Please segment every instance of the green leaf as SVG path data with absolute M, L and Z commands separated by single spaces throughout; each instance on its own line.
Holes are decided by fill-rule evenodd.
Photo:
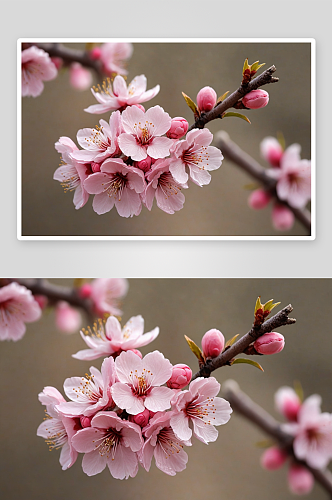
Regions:
M 251 71 L 253 71 L 257 72 L 261 67 L 265 65 L 265 63 L 259 64 L 259 61 L 254 62 L 251 66 Z
M 244 62 L 243 69 L 242 73 L 244 74 L 245 70 L 249 69 L 250 67 L 248 63 L 248 58 L 246 58 L 246 60 Z
M 184 336 L 191 350 L 199 360 L 204 361 L 203 355 L 201 349 L 197 346 L 195 342 L 185 335 Z
M 257 183 L 252 182 L 254 183 L 245 184 L 243 187 L 244 191 L 245 190 L 251 191 L 256 189 L 260 187 L 261 185 Z
M 267 311 L 271 312 L 275 307 L 281 303 L 282 302 L 278 302 L 273 304 L 273 299 L 270 300 L 266 303 L 264 305 L 264 311 Z
M 252 365 L 264 372 L 264 371 L 260 364 L 250 359 L 242 358 L 238 358 L 231 362 L 231 365 L 235 364 L 239 364 L 243 363 Z
M 261 303 L 260 296 L 259 296 L 256 301 L 254 313 L 255 315 L 258 309 L 263 309 L 263 305 Z
M 300 382 L 296 380 L 295 382 L 294 380 L 294 389 L 301 402 L 303 402 L 304 399 L 304 395 L 303 388 Z
M 275 443 L 274 441 L 267 439 L 265 440 L 259 441 L 255 443 L 256 447 L 263 448 L 268 448 L 274 445 Z
M 199 111 L 196 105 L 192 99 L 187 95 L 183 92 L 182 93 L 182 94 L 186 102 L 189 107 L 194 113 L 194 114 L 199 116 Z
M 244 115 L 240 114 L 241 113 L 231 112 L 225 112 L 227 113 L 223 113 L 222 118 L 227 117 L 232 117 L 230 116 L 237 117 L 238 117 L 244 120 L 250 124 L 251 124 L 250 120 Z
M 226 97 L 229 92 L 228 90 L 227 92 L 226 92 L 221 96 L 218 98 L 217 103 L 218 104 L 222 102 Z
M 277 134 L 277 139 L 283 150 L 285 150 L 286 145 L 284 135 L 283 136 L 282 132 L 278 131 Z
M 236 335 L 227 341 L 225 345 L 225 348 L 233 345 L 239 335 L 240 334 L 236 334 Z

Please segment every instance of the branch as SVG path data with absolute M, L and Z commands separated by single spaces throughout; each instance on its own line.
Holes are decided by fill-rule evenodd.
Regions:
M 195 128 L 203 128 L 209 122 L 213 120 L 218 118 L 222 118 L 222 114 L 228 109 L 233 107 L 242 97 L 252 91 L 257 89 L 262 86 L 270 83 L 274 83 L 280 80 L 276 77 L 272 76 L 276 69 L 275 65 L 267 69 L 261 74 L 252 80 L 247 84 L 242 84 L 237 90 L 227 97 L 223 101 L 210 111 L 205 113 L 201 113 L 201 116 L 197 118 L 194 124 L 190 127 L 188 131 L 189 131 Z
M 306 209 L 300 209 L 292 207 L 286 202 L 279 199 L 276 190 L 276 181 L 267 175 L 266 170 L 253 158 L 245 152 L 234 142 L 230 139 L 228 134 L 223 131 L 219 131 L 215 136 L 215 144 L 223 153 L 224 157 L 228 159 L 244 170 L 255 179 L 258 180 L 269 193 L 276 198 L 279 203 L 284 205 L 291 210 L 298 221 L 302 223 L 305 228 L 311 233 L 311 213 Z
M 293 308 L 290 304 L 284 308 L 272 317 L 260 325 L 251 327 L 251 330 L 238 340 L 231 346 L 225 350 L 218 356 L 212 359 L 207 359 L 206 364 L 202 366 L 198 372 L 192 377 L 192 381 L 198 377 L 209 377 L 212 371 L 225 365 L 229 365 L 231 360 L 236 356 L 244 352 L 248 346 L 258 338 L 265 333 L 271 332 L 277 328 L 287 325 L 294 324 L 296 320 L 287 316 L 292 312 Z
M 323 470 L 313 469 L 304 461 L 297 460 L 294 455 L 292 443 L 293 443 L 293 437 L 282 430 L 280 423 L 276 421 L 273 417 L 262 408 L 251 400 L 248 395 L 241 391 L 237 383 L 232 380 L 227 380 L 222 386 L 222 396 L 229 401 L 233 409 L 249 420 L 271 437 L 294 459 L 309 470 L 319 484 L 332 496 L 332 473 L 328 470 Z

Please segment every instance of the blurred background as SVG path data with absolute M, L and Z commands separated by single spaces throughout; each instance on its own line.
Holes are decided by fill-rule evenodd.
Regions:
M 140 468 L 138 475 L 125 481 L 114 480 L 107 470 L 97 476 L 87 477 L 81 469 L 81 455 L 73 466 L 65 472 L 60 469 L 58 449 L 50 452 L 43 439 L 36 436 L 36 431 L 44 416 L 44 409 L 36 396 L 48 385 L 56 387 L 63 393 L 62 386 L 67 377 L 84 375 L 92 364 L 100 369 L 102 358 L 88 363 L 71 358 L 72 354 L 86 347 L 79 334 L 65 335 L 56 330 L 53 311 L 37 322 L 27 325 L 27 331 L 21 342 L 1 342 L 0 353 L 2 417 L 0 479 L 0 497 L 7 500 L 16 500 L 20 498 L 47 499 L 71 498 L 90 499 L 97 495 L 99 500 L 116 499 L 153 500 L 217 498 L 221 500 L 276 500 L 293 498 L 287 487 L 287 466 L 275 472 L 264 471 L 259 464 L 262 451 L 256 444 L 267 437 L 250 423 L 234 413 L 227 425 L 218 427 L 219 436 L 217 441 L 207 446 L 193 438 L 193 447 L 186 449 L 189 459 L 186 469 L 174 477 L 168 476 L 152 465 L 149 473 Z M 250 397 L 282 422 L 282 418 L 274 410 L 274 394 L 280 386 L 291 385 L 296 379 L 302 383 L 305 397 L 318 392 L 323 398 L 322 411 L 332 412 L 331 376 L 331 330 L 328 304 L 332 297 L 332 279 L 129 279 L 129 292 L 122 302 L 123 324 L 132 316 L 141 314 L 145 320 L 145 331 L 149 331 L 156 326 L 160 326 L 160 334 L 154 342 L 142 349 L 143 355 L 153 350 L 160 350 L 173 364 L 186 363 L 196 372 L 197 363 L 184 338 L 185 333 L 199 345 L 204 332 L 212 328 L 218 328 L 228 340 L 236 334 L 244 335 L 251 327 L 255 302 L 260 294 L 263 303 L 273 298 L 281 303 L 276 312 L 291 302 L 295 310 L 291 315 L 297 319 L 296 324 L 278 329 L 286 338 L 285 348 L 279 355 L 259 357 L 264 373 L 249 365 L 237 365 L 217 370 L 214 374 L 220 383 L 229 378 L 235 379 Z M 305 498 L 312 500 L 324 500 L 328 495 L 316 484 L 312 493 Z M 49 280 L 58 284 L 72 286 L 73 280 L 65 279 Z
M 150 213 L 144 206 L 140 216 L 127 219 L 119 216 L 115 209 L 99 217 L 92 209 L 92 196 L 82 209 L 75 211 L 72 192 L 65 194 L 59 182 L 53 180 L 53 175 L 60 162 L 60 156 L 53 146 L 60 136 L 68 136 L 76 142 L 77 130 L 86 127 L 95 127 L 101 118 L 108 120 L 110 114 L 92 115 L 83 110 L 96 102 L 89 90 L 80 92 L 70 87 L 68 71 L 51 81 L 45 83 L 45 90 L 38 98 L 22 98 L 22 236 L 244 236 L 307 235 L 306 231 L 297 221 L 291 231 L 284 233 L 273 229 L 271 222 L 271 204 L 259 212 L 248 208 L 247 201 L 250 192 L 243 187 L 252 183 L 252 179 L 233 164 L 225 160 L 217 171 L 213 171 L 211 183 L 201 188 L 191 182 L 185 193 L 186 201 L 183 209 L 173 215 L 166 214 L 155 205 Z M 233 92 L 240 85 L 243 63 L 247 57 L 250 64 L 257 60 L 267 63 L 259 72 L 275 64 L 280 82 L 263 87 L 270 93 L 270 102 L 266 108 L 243 112 L 251 119 L 251 125 L 237 118 L 211 122 L 208 127 L 213 134 L 222 128 L 246 151 L 264 165 L 269 166 L 260 158 L 259 145 L 264 137 L 282 132 L 288 145 L 297 142 L 302 146 L 302 158 L 310 159 L 311 92 L 310 87 L 310 43 L 135 43 L 133 54 L 127 65 L 129 83 L 137 74 L 146 74 L 149 89 L 159 84 L 161 88 L 160 93 L 145 105 L 146 109 L 158 104 L 173 117 L 182 116 L 193 124 L 193 117 L 181 94 L 182 90 L 195 101 L 198 91 L 206 85 L 213 87 L 219 97 L 227 91 Z M 84 44 L 66 44 L 71 47 L 84 49 Z

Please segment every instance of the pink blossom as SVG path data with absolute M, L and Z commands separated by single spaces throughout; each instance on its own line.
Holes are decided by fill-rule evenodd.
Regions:
M 249 207 L 258 210 L 265 208 L 271 199 L 271 197 L 270 193 L 263 189 L 255 189 L 250 195 L 248 199 L 248 203 Z
M 206 358 L 213 358 L 218 356 L 224 349 L 225 343 L 225 339 L 223 335 L 218 329 L 212 329 L 205 333 L 202 339 L 202 347 L 203 353 Z
M 70 65 L 69 70 L 69 80 L 70 84 L 74 89 L 82 91 L 87 90 L 92 84 L 93 79 L 90 71 L 79 63 L 75 62 Z
M 94 415 L 99 411 L 109 407 L 111 408 L 115 406 L 111 396 L 111 387 L 115 380 L 114 358 L 105 358 L 102 364 L 101 372 L 93 366 L 90 369 L 91 376 L 87 375 L 84 377 L 75 377 L 67 378 L 64 383 L 64 390 L 67 396 L 72 401 L 68 402 L 61 402 L 56 408 L 60 413 L 66 416 L 85 416 L 90 417 Z
M 71 153 L 79 149 L 69 137 L 60 137 L 59 141 L 54 145 L 57 151 L 62 154 L 62 164 L 54 173 L 53 179 L 59 181 L 64 189 L 65 192 L 70 191 L 75 191 L 73 201 L 76 209 L 82 208 L 88 200 L 89 196 L 88 192 L 85 189 L 83 184 L 85 179 L 91 174 L 91 168 L 87 165 L 78 163 L 75 159 L 72 158 Z
M 297 416 L 299 411 L 301 407 L 301 401 L 299 397 L 293 388 L 285 386 L 279 388 L 274 397 L 275 401 L 275 405 L 278 412 L 285 417 L 290 421 L 297 421 Z
M 103 316 L 105 313 L 119 316 L 123 314 L 119 307 L 119 299 L 123 298 L 127 294 L 128 288 L 128 280 L 121 278 L 99 278 L 93 280 L 90 284 L 91 290 L 90 297 L 93 302 L 95 311 L 97 315 Z
M 282 231 L 291 229 L 295 221 L 295 217 L 292 211 L 287 207 L 278 203 L 275 203 L 272 209 L 272 221 L 273 225 L 276 230 L 280 230 Z
M 130 415 L 129 418 L 130 421 L 135 423 L 141 427 L 145 427 L 148 423 L 150 419 L 150 411 L 146 409 L 144 411 L 136 415 Z
M 211 110 L 215 107 L 217 100 L 217 95 L 214 89 L 208 86 L 206 86 L 199 91 L 197 95 L 197 105 L 200 111 L 207 112 Z
M 152 208 L 154 198 L 156 198 L 157 205 L 160 209 L 169 214 L 173 214 L 177 211 L 182 209 L 185 201 L 185 198 L 181 190 L 188 187 L 186 184 L 181 184 L 176 181 L 170 171 L 170 159 L 160 159 L 155 162 L 152 169 L 145 175 L 148 182 L 143 198 L 146 206 L 150 211 Z
M 75 150 L 71 152 L 71 157 L 81 163 L 93 162 L 96 163 L 102 163 L 107 157 L 113 157 L 119 153 L 118 141 L 118 137 L 122 130 L 120 111 L 112 113 L 108 123 L 104 120 L 99 121 L 100 125 L 95 128 L 85 128 L 78 131 L 77 136 L 77 141 L 84 150 Z
M 105 73 L 111 76 L 115 73 L 117 74 L 126 75 L 129 73 L 124 69 L 125 61 L 131 57 L 133 50 L 133 45 L 130 43 L 119 42 L 117 43 L 107 43 L 103 44 L 100 48 L 100 59 L 103 64 L 103 69 Z
M 293 494 L 300 495 L 306 494 L 310 493 L 313 488 L 314 484 L 314 478 L 311 472 L 307 468 L 302 465 L 297 463 L 293 463 L 289 468 L 288 477 L 288 482 L 290 490 Z
M 296 423 L 287 423 L 282 426 L 284 430 L 294 436 L 293 449 L 297 459 L 306 461 L 308 465 L 316 469 L 321 469 L 326 467 L 332 457 L 332 414 L 320 412 L 321 397 L 317 395 L 312 395 L 304 401 L 298 413 Z
M 255 89 L 257 90 L 253 90 L 247 94 L 242 98 L 242 102 L 244 106 L 250 109 L 258 109 L 264 107 L 268 104 L 269 100 L 269 93 L 261 89 Z
M 199 377 L 190 383 L 189 390 L 179 392 L 175 400 L 174 405 L 177 410 L 171 418 L 170 423 L 177 437 L 183 440 L 189 440 L 193 433 L 199 440 L 205 443 L 212 442 L 217 439 L 218 433 L 214 426 L 224 424 L 229 421 L 232 410 L 228 401 L 222 398 L 216 397 L 220 389 L 220 385 L 214 377 L 208 378 Z M 189 426 L 190 421 L 193 425 L 193 432 Z
M 139 215 L 141 211 L 141 200 L 139 193 L 143 192 L 146 186 L 144 174 L 141 170 L 126 164 L 119 158 L 110 158 L 105 160 L 101 167 L 101 171 L 90 175 L 84 182 L 84 187 L 88 193 L 95 194 L 93 202 L 93 210 L 100 215 L 109 211 L 115 206 L 120 216 L 125 217 L 133 217 L 133 215 Z
M 147 172 L 149 171 L 152 164 L 152 158 L 148 156 L 146 158 L 142 160 L 137 162 L 133 162 L 133 164 L 136 168 L 140 168 L 142 171 Z
M 178 364 L 173 366 L 172 370 L 172 374 L 171 378 L 167 381 L 167 386 L 172 389 L 182 389 L 189 384 L 190 381 L 192 377 L 192 370 L 187 365 L 183 364 Z
M 45 387 L 42 393 L 39 394 L 39 399 L 42 404 L 46 406 L 46 420 L 40 424 L 37 430 L 37 435 L 44 438 L 49 447 L 49 450 L 61 448 L 60 461 L 63 470 L 66 470 L 74 464 L 77 458 L 78 454 L 72 446 L 71 441 L 72 438 L 79 429 L 81 429 L 78 418 L 69 418 L 62 415 L 57 411 L 56 406 L 60 403 L 65 401 L 63 397 L 58 390 L 52 387 Z
M 190 441 L 183 441 L 176 436 L 170 425 L 170 419 L 173 412 L 167 412 L 163 413 L 157 413 L 150 421 L 147 427 L 143 429 L 146 439 L 140 455 L 140 460 L 144 468 L 149 472 L 153 455 L 154 456 L 156 465 L 159 469 L 169 475 L 174 476 L 176 473 L 184 470 L 188 461 L 188 455 L 183 449 L 183 445 L 191 446 Z
M 167 131 L 166 135 L 171 139 L 177 140 L 184 136 L 187 133 L 189 125 L 186 119 L 185 119 L 181 117 L 176 117 L 171 120 L 171 126 L 169 130 Z
M 57 75 L 57 69 L 55 65 L 52 61 L 48 53 L 43 50 L 36 47 L 35 45 L 22 51 L 22 96 L 31 96 L 36 97 L 40 95 L 44 88 L 43 81 L 53 80 Z
M 83 458 L 82 465 L 83 471 L 89 476 L 95 475 L 103 471 L 107 465 L 112 476 L 117 479 L 128 479 L 128 477 L 135 477 L 138 471 L 138 463 L 137 452 L 142 448 L 143 442 L 140 427 L 136 424 L 125 420 L 121 420 L 112 410 L 105 412 L 100 412 L 94 416 L 91 422 L 91 426 L 78 431 L 72 439 L 72 444 L 77 451 L 85 454 Z
M 277 139 L 271 136 L 264 138 L 260 145 L 260 149 L 262 157 L 270 163 L 274 167 L 280 167 L 280 161 L 283 155 L 283 149 L 281 145 Z
M 287 452 L 277 446 L 273 446 L 265 450 L 261 457 L 261 465 L 264 469 L 269 470 L 276 470 L 280 468 L 286 461 L 288 456 Z
M 185 168 L 188 167 L 192 181 L 197 185 L 202 186 L 210 183 L 211 177 L 208 171 L 217 169 L 220 167 L 223 157 L 220 150 L 212 146 L 209 146 L 213 139 L 212 133 L 207 129 L 200 130 L 196 129 L 187 133 L 186 139 L 175 144 L 171 150 L 171 161 L 169 169 L 175 180 L 181 184 L 187 183 L 188 175 Z
M 284 348 L 285 341 L 283 335 L 276 332 L 270 332 L 266 333 L 257 339 L 254 343 L 254 347 L 256 351 L 260 354 L 266 355 L 270 355 L 278 353 Z
M 118 319 L 112 316 L 107 319 L 105 326 L 102 320 L 95 324 L 93 328 L 81 331 L 81 335 L 89 348 L 78 352 L 73 357 L 77 359 L 92 360 L 102 356 L 109 356 L 120 352 L 138 348 L 146 345 L 153 341 L 159 334 L 158 326 L 148 333 L 143 334 L 144 330 L 144 319 L 140 316 L 132 317 L 125 325 L 122 330 Z M 138 355 L 131 353 L 136 357 Z
M 126 155 L 137 161 L 144 160 L 148 155 L 152 158 L 156 159 L 160 158 L 164 158 L 169 155 L 170 148 L 173 143 L 172 140 L 166 137 L 160 137 L 168 131 L 171 125 L 171 117 L 159 106 L 155 106 L 149 109 L 145 113 L 136 106 L 130 106 L 125 109 L 122 114 L 122 123 L 125 133 L 120 135 L 118 140 L 121 151 Z
M 118 75 L 114 78 L 113 85 L 113 90 L 111 81 L 108 79 L 103 83 L 102 87 L 95 87 L 91 89 L 92 93 L 99 103 L 99 104 L 89 106 L 85 111 L 90 113 L 101 114 L 110 111 L 126 109 L 126 107 L 148 101 L 157 95 L 160 89 L 159 85 L 155 86 L 153 89 L 146 91 L 147 81 L 146 77 L 143 75 L 136 76 L 132 81 L 127 88 L 126 82 L 122 76 Z
M 310 160 L 301 160 L 300 155 L 301 148 L 299 144 L 293 144 L 286 149 L 280 161 L 280 168 L 269 169 L 266 173 L 277 180 L 277 184 L 276 188 L 278 196 L 281 200 L 286 201 L 294 208 L 303 208 L 311 198 L 311 164 Z
M 159 351 L 155 351 L 148 354 L 142 359 L 132 352 L 123 352 L 117 357 L 115 362 L 117 378 L 119 381 L 112 386 L 112 395 L 113 399 L 118 406 L 133 415 L 143 412 L 145 408 L 154 412 L 163 411 L 171 407 L 170 402 L 173 393 L 172 390 L 166 387 L 159 387 L 167 382 L 171 376 L 172 372 L 172 365 Z
M 25 323 L 37 321 L 41 316 L 42 312 L 38 303 L 34 298 L 31 291 L 15 282 L 0 288 L 0 340 L 9 340 L 18 341 L 24 336 L 26 329 Z
M 80 328 L 82 321 L 81 315 L 78 310 L 72 307 L 65 301 L 61 301 L 57 303 L 55 310 L 56 322 L 56 326 L 62 331 L 66 333 L 71 333 L 76 332 Z

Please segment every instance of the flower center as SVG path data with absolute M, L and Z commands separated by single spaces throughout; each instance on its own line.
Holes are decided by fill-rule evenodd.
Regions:
M 94 376 L 92 375 L 85 374 L 85 377 L 82 377 L 79 387 L 73 388 L 73 390 L 78 396 L 83 395 L 85 400 L 87 398 L 92 402 L 97 402 L 103 396 L 103 392 L 102 388 L 96 385 L 94 381 Z
M 200 401 L 197 397 L 186 405 L 185 411 L 186 415 L 191 418 L 198 418 L 202 420 L 207 424 L 211 424 L 211 420 L 214 420 L 214 415 L 216 412 L 216 408 L 214 404 L 214 398 L 208 398 L 204 401 Z
M 121 200 L 121 196 L 123 191 L 126 186 L 127 180 L 126 181 L 126 176 L 121 174 L 122 173 L 115 173 L 108 183 L 102 184 L 104 186 L 104 192 L 107 192 L 108 196 L 118 198 L 119 202 Z
M 180 186 L 175 183 L 174 180 L 172 176 L 169 172 L 164 172 L 166 173 L 162 173 L 158 180 L 158 186 L 164 194 L 165 198 L 166 199 L 173 195 L 177 195 L 181 190 Z
M 207 147 L 202 147 L 197 150 L 196 151 L 193 147 L 186 150 L 184 151 L 181 158 L 184 163 L 190 165 L 190 164 L 199 167 L 199 169 L 204 170 L 206 166 L 208 166 L 209 155 L 207 152 Z
M 180 453 L 183 448 L 183 446 L 176 437 L 171 427 L 165 427 L 158 433 L 157 443 L 161 448 L 165 454 L 167 459 L 168 458 L 176 453 Z
M 49 426 L 46 430 L 49 436 L 45 440 L 46 444 L 49 446 L 49 450 L 58 449 L 62 447 L 67 441 L 67 434 L 62 422 L 60 419 L 52 418 L 45 412 L 46 417 L 50 422 Z
M 113 461 L 114 459 L 115 453 L 118 445 L 121 439 L 121 433 L 112 428 L 107 429 L 107 434 L 98 440 L 96 445 L 95 446 L 95 450 L 97 450 L 101 456 L 106 456 L 107 459 L 111 457 Z M 98 445 L 99 440 L 100 442 Z M 95 442 L 97 441 L 92 441 Z

